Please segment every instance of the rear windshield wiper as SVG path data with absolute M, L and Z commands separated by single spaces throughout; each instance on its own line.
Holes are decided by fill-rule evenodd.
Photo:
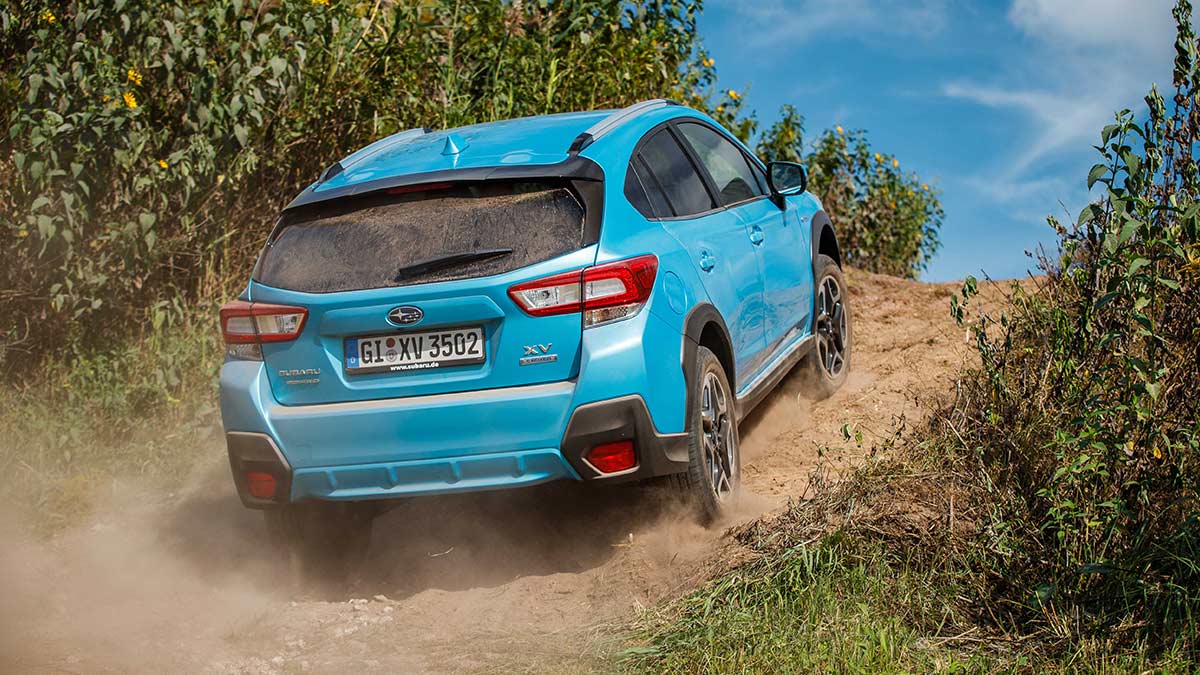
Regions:
M 400 267 L 396 272 L 393 281 L 397 282 L 422 275 L 437 270 L 462 264 L 487 260 L 512 254 L 512 248 L 496 248 L 448 254 L 428 259 Z

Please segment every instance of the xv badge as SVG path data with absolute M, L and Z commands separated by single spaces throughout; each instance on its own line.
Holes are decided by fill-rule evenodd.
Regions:
M 548 353 L 552 347 L 552 343 L 528 345 L 523 346 L 524 350 L 524 355 L 518 363 L 522 366 L 553 362 L 557 361 L 557 354 Z

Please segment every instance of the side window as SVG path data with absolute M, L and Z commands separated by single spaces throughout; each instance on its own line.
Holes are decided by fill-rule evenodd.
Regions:
M 711 210 L 716 206 L 695 167 L 668 129 L 664 128 L 647 139 L 640 149 L 640 157 L 654 182 L 661 188 L 674 216 L 686 216 Z M 648 195 L 655 191 L 647 186 Z
M 631 205 L 647 218 L 659 217 L 653 210 L 650 204 L 647 192 L 641 179 L 635 172 L 634 162 L 630 161 L 627 171 L 624 186 L 624 194 Z
M 722 135 L 708 127 L 697 123 L 680 123 L 678 128 L 708 171 L 717 187 L 722 205 L 736 204 L 765 194 L 742 151 Z
M 673 215 L 671 207 L 667 200 L 662 187 L 657 180 L 646 167 L 641 157 L 635 157 L 630 164 L 630 170 L 645 192 L 648 202 L 648 209 L 641 212 L 648 218 L 667 218 Z

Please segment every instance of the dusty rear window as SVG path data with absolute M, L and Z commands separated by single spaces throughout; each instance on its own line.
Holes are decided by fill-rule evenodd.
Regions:
M 377 196 L 353 203 L 322 205 L 301 214 L 286 216 L 263 255 L 256 280 L 269 286 L 307 292 L 334 292 L 427 283 L 503 273 L 573 251 L 583 247 L 585 211 L 575 193 L 566 185 L 523 182 L 491 182 L 409 194 Z

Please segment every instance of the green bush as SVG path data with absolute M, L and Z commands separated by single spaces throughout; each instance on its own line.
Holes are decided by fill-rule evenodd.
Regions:
M 235 291 L 280 206 L 337 157 L 396 130 L 425 125 L 437 127 L 562 110 L 613 107 L 638 99 L 672 95 L 703 103 L 712 75 L 711 61 L 695 50 L 696 4 L 679 0 L 638 5 L 607 2 L 530 3 L 442 2 L 355 3 L 302 0 L 262 3 L 198 3 L 185 0 L 75 0 L 50 4 L 27 2 L 0 7 L 0 62 L 5 65 L 0 111 L 9 123 L 0 172 L 0 287 L 0 361 L 5 372 L 27 369 L 75 348 L 100 352 L 131 337 L 156 302 L 219 297 Z
M 915 174 L 902 172 L 899 158 L 872 150 L 865 131 L 846 131 L 840 126 L 820 134 L 808 153 L 804 152 L 802 116 L 791 106 L 783 106 L 778 119 L 759 140 L 757 151 L 763 158 L 800 162 L 808 166 L 812 192 L 820 198 L 824 207 L 834 218 L 845 261 L 862 269 L 885 274 L 915 278 L 926 268 L 939 247 L 938 233 L 944 216 L 937 192 Z

